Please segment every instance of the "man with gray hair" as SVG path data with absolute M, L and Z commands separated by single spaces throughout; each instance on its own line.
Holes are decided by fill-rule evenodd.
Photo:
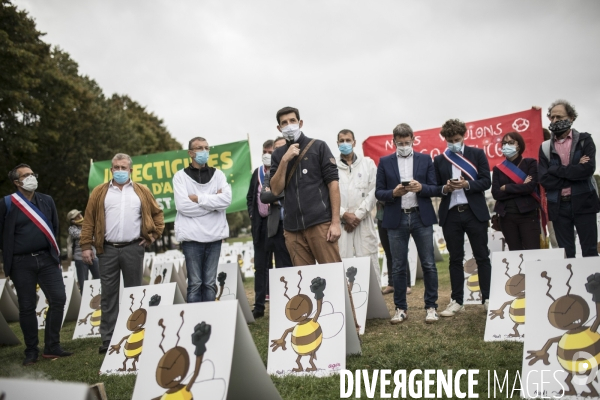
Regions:
M 539 181 L 546 191 L 549 218 L 553 225 L 559 247 L 564 248 L 568 258 L 574 258 L 576 253 L 574 230 L 577 229 L 583 257 L 598 256 L 597 244 L 598 238 L 596 215 L 600 210 L 600 202 L 594 177 L 596 157 L 596 151 L 594 141 L 589 133 L 581 132 L 571 128 L 578 115 L 574 107 L 567 100 L 557 100 L 549 107 L 547 115 L 551 122 L 548 128 L 551 132 L 551 138 L 542 144 L 539 151 L 539 164 L 538 171 Z
M 80 240 L 83 261 L 89 265 L 93 263 L 92 245 L 95 247 L 99 261 L 102 295 L 100 332 L 103 343 L 98 352 L 105 353 L 108 349 L 111 340 L 119 310 L 120 275 L 122 274 L 124 287 L 142 286 L 144 248 L 161 236 L 164 228 L 164 214 L 151 192 L 146 186 L 133 182 L 131 178 L 132 168 L 132 160 L 128 155 L 120 153 L 113 157 L 111 170 L 113 177 L 110 181 L 96 187 L 91 193 L 86 209 Z

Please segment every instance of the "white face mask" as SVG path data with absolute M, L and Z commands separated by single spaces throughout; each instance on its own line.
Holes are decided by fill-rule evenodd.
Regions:
M 281 129 L 281 131 L 284 137 L 289 141 L 297 141 L 301 133 L 299 126 L 299 124 L 290 124 Z
M 36 177 L 32 175 L 29 176 L 23 180 L 23 189 L 27 191 L 32 191 L 36 190 L 38 186 L 38 182 Z
M 271 159 L 272 155 L 268 153 L 266 153 L 262 155 L 262 162 L 264 166 L 269 167 L 271 166 Z
M 412 146 L 399 146 L 401 147 L 397 147 L 396 151 L 398 156 L 407 157 L 412 153 Z

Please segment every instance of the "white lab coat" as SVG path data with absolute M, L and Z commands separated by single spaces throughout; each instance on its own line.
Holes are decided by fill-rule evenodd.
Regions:
M 371 212 L 376 205 L 375 192 L 377 167 L 371 158 L 356 154 L 357 158 L 350 166 L 341 161 L 341 157 L 336 158 L 339 174 L 339 183 L 341 199 L 340 214 L 341 221 L 345 212 L 353 213 L 362 221 L 352 233 L 346 232 L 342 225 L 339 243 L 341 258 L 358 257 L 371 257 L 371 266 L 374 271 L 380 285 L 380 270 L 378 258 L 378 240 L 375 223 Z

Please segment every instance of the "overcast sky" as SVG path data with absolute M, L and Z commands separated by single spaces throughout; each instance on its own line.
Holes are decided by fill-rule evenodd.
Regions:
M 12 0 L 35 19 L 39 30 L 46 33 L 44 40 L 67 51 L 79 63 L 80 73 L 95 79 L 108 97 L 114 93 L 127 94 L 164 120 L 169 132 L 186 147 L 190 137 L 202 135 L 213 145 L 250 138 L 253 166 L 259 165 L 262 143 L 277 136 L 275 112 L 285 106 L 299 107 L 306 135 L 326 140 L 337 157 L 336 133 L 345 127 L 354 131 L 360 144 L 367 136 L 390 133 L 397 123 L 407 122 L 416 130 L 439 127 L 450 117 L 470 121 L 521 111 L 539 104 L 545 110 L 552 101 L 562 97 L 574 103 L 580 115 L 573 128 L 593 133 L 596 144 L 600 144 L 600 1 L 579 1 L 335 1 L 216 1 Z

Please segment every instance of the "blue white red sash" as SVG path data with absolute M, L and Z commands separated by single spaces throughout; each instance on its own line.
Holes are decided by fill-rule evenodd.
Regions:
M 38 207 L 29 201 L 24 195 L 19 192 L 11 194 L 12 203 L 22 211 L 42 232 L 46 237 L 50 245 L 51 253 L 58 258 L 60 253 L 58 245 L 52 229 L 52 225 Z
M 527 178 L 527 174 L 515 165 L 509 161 L 505 159 L 502 163 L 497 165 L 497 168 L 513 181 L 514 183 L 519 184 L 523 184 L 526 178 Z M 541 199 L 537 190 L 531 193 L 532 197 L 539 203 L 541 204 Z
M 478 175 L 477 168 L 468 160 L 462 155 L 453 152 L 447 149 L 443 154 L 446 159 L 452 164 L 464 173 L 469 178 L 474 181 L 478 179 Z

